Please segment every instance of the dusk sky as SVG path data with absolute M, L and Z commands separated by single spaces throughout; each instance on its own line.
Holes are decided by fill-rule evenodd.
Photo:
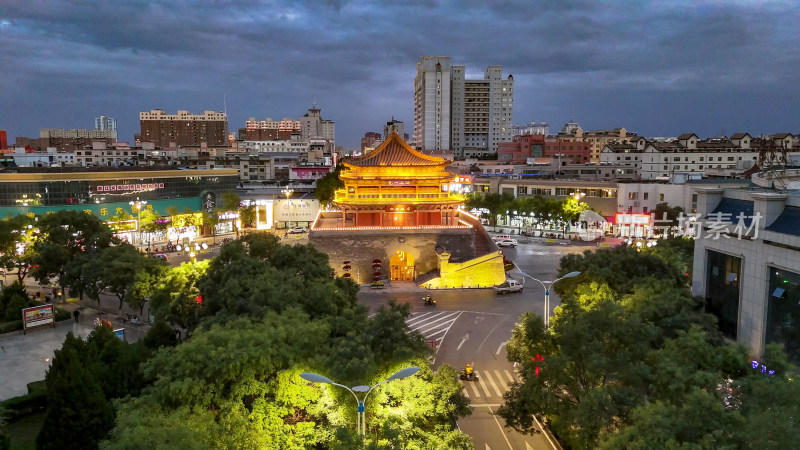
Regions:
M 502 65 L 504 77 L 512 73 L 515 81 L 514 124 L 547 121 L 555 133 L 572 117 L 586 130 L 622 127 L 645 136 L 674 136 L 691 131 L 704 138 L 724 133 L 800 133 L 800 8 L 797 1 L 452 1 L 353 2 L 345 1 L 86 1 L 0 0 L 0 129 L 7 129 L 11 144 L 16 136 L 38 137 L 39 128 L 93 128 L 95 116 L 103 114 L 118 118 L 119 141 L 131 141 L 139 128 L 138 112 L 161 108 L 167 112 L 221 110 L 226 95 L 230 129 L 235 132 L 249 118 L 299 118 L 316 102 L 324 118 L 336 121 L 336 143 L 352 150 L 366 131 L 379 131 L 392 116 L 404 122 L 410 135 L 413 127 L 413 86 L 416 64 L 423 55 L 451 56 L 453 64 L 466 65 L 468 78 L 482 78 L 486 65 Z

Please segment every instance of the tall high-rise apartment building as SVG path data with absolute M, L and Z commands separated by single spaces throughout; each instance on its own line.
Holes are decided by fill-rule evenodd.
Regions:
M 513 76 L 509 75 L 506 79 L 502 79 L 502 66 L 497 65 L 489 66 L 484 70 L 484 78 L 479 80 L 470 80 L 465 78 L 465 66 L 452 66 L 451 148 L 455 156 L 460 158 L 490 154 L 496 154 L 498 143 L 511 139 L 513 114 Z
M 321 110 L 314 105 L 301 119 L 301 138 L 305 140 L 313 138 L 322 138 L 332 143 L 335 142 L 335 123 L 330 120 L 323 120 L 320 115 Z
M 101 115 L 95 119 L 95 130 L 110 130 L 117 131 L 117 122 L 115 118 L 103 115 Z
M 416 66 L 417 72 L 414 83 L 414 143 L 418 150 L 449 150 L 451 145 L 450 138 L 450 111 L 451 101 L 450 88 L 451 84 L 450 73 L 450 57 L 423 56 Z
M 7 134 L 6 130 L 0 130 L 0 150 L 4 150 L 7 149 Z
M 228 123 L 227 116 L 224 112 L 206 111 L 202 114 L 191 114 L 187 111 L 180 110 L 174 115 L 167 114 L 163 110 L 158 109 L 148 112 L 140 112 L 141 133 L 140 138 L 142 142 L 151 142 L 160 147 L 167 147 L 173 142 L 179 146 L 198 146 L 204 143 L 210 146 L 219 146 L 228 145 Z
M 497 153 L 497 143 L 511 139 L 513 115 L 513 76 L 502 78 L 502 66 L 495 65 L 486 67 L 483 79 L 466 79 L 465 65 L 451 65 L 449 57 L 425 56 L 417 64 L 417 75 L 415 79 L 415 119 L 414 140 L 417 148 L 424 150 L 452 150 L 455 156 L 460 158 Z

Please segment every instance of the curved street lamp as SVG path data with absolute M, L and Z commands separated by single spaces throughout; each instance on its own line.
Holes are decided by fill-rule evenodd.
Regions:
M 415 375 L 420 369 L 419 367 L 411 367 L 400 370 L 386 379 L 372 386 L 361 385 L 355 386 L 351 388 L 345 385 L 337 383 L 324 376 L 314 373 L 300 373 L 299 376 L 305 380 L 314 383 L 324 383 L 342 387 L 352 393 L 356 400 L 357 406 L 357 430 L 361 436 L 365 436 L 366 429 L 365 422 L 365 403 L 368 396 L 376 387 L 390 381 L 402 379 Z M 363 400 L 359 400 L 357 393 L 366 392 L 364 396 Z
M 543 314 L 545 329 L 546 331 L 549 330 L 550 292 L 550 287 L 557 282 L 566 278 L 571 278 L 579 275 L 582 273 L 579 271 L 574 271 L 567 274 L 553 281 L 544 281 L 540 280 L 522 272 L 517 268 L 517 270 L 520 274 L 538 282 L 542 285 L 545 290 L 545 294 L 544 315 Z

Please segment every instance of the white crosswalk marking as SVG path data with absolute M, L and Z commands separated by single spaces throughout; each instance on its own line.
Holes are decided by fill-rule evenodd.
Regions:
M 482 396 L 481 395 L 476 386 L 476 383 L 473 381 L 467 381 L 466 384 L 470 386 L 472 389 L 473 394 L 476 398 L 480 398 Z
M 478 382 L 461 380 L 461 384 L 465 386 L 464 393 L 468 398 L 478 399 L 478 398 L 495 401 L 502 402 L 503 394 L 510 389 L 510 384 L 515 380 L 515 376 L 512 371 L 505 369 L 502 370 L 494 369 L 492 370 L 485 370 L 480 372 Z
M 416 331 L 423 335 L 426 340 L 432 340 L 436 342 L 437 349 L 452 325 L 461 315 L 463 311 L 447 312 L 435 312 L 413 313 L 410 317 L 406 319 L 406 323 L 411 331 Z
M 492 376 L 491 375 L 491 371 L 485 371 L 486 378 L 489 383 L 492 387 L 497 396 L 502 397 L 502 394 L 494 380 Z M 493 372 L 497 372 L 496 370 Z M 496 373 L 495 376 L 497 376 Z

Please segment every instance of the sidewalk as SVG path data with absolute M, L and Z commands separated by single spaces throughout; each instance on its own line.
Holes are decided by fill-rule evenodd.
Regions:
M 123 328 L 126 341 L 132 343 L 141 339 L 150 328 L 149 324 L 133 325 L 128 322 L 122 324 L 117 313 L 118 301 L 116 297 L 104 294 L 99 305 L 95 301 L 85 300 L 81 303 L 66 302 L 62 299 L 55 302 L 56 306 L 72 313 L 77 309 L 80 313 L 77 324 L 73 319 L 56 323 L 55 328 L 47 326 L 30 329 L 24 335 L 21 331 L 0 335 L 0 400 L 27 394 L 27 383 L 43 380 L 54 355 L 54 351 L 61 348 L 68 332 L 85 339 L 93 329 L 93 321 L 97 318 L 110 322 L 114 330 Z M 26 279 L 29 294 L 40 291 L 39 285 Z M 125 304 L 122 310 L 123 317 L 128 313 L 140 315 L 139 311 L 133 311 Z M 50 290 L 40 289 L 44 294 Z M 144 315 L 148 313 L 146 305 Z
M 85 339 L 93 331 L 93 318 L 104 316 L 95 314 L 88 309 L 80 315 L 79 322 L 75 323 L 72 319 L 57 323 L 55 328 L 45 326 L 28 330 L 26 335 L 15 333 L 0 335 L 0 401 L 17 396 L 27 394 L 27 383 L 43 380 L 54 356 L 54 351 L 61 348 L 68 332 Z M 130 343 L 144 335 L 140 333 L 129 333 L 126 326 L 126 340 Z M 112 322 L 115 329 L 119 328 Z

